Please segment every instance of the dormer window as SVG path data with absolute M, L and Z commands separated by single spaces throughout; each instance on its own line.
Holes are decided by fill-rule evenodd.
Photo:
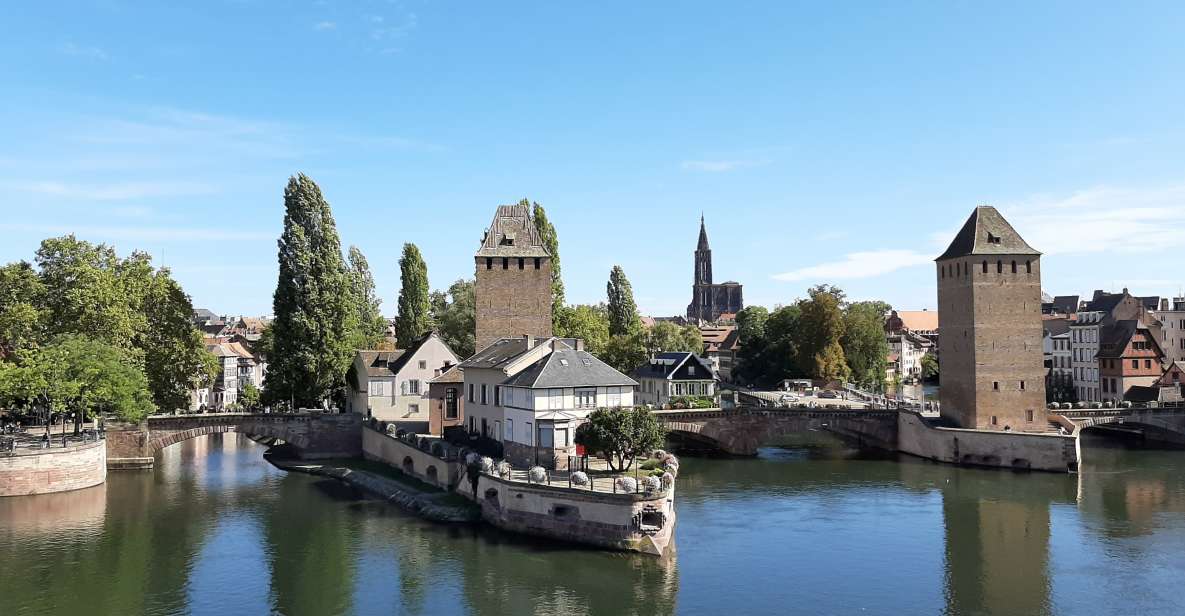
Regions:
M 993 233 L 987 232 L 987 242 L 990 244 L 997 244 L 997 245 L 1001 243 L 1001 238 L 992 234 Z
M 515 244 L 515 233 L 511 232 L 512 233 L 505 233 L 502 238 L 501 245 L 512 246 Z

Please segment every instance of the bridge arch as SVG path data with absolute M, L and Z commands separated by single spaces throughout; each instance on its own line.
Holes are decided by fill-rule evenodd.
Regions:
M 749 456 L 757 454 L 758 448 L 782 436 L 809 431 L 826 432 L 861 445 L 882 449 L 895 449 L 897 429 L 897 413 L 893 411 L 762 410 L 741 408 L 725 411 L 689 412 L 663 415 L 659 418 L 673 439 L 707 445 L 727 454 Z

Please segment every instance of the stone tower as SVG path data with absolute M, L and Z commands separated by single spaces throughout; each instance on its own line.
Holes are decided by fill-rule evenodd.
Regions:
M 718 284 L 713 284 L 712 257 L 703 216 L 701 214 L 701 223 L 697 245 L 694 256 L 694 268 L 693 297 L 687 308 L 686 317 L 691 323 L 715 322 L 725 313 L 735 314 L 743 310 L 742 285 L 732 280 Z
M 499 338 L 529 335 L 546 338 L 552 335 L 551 255 L 543 245 L 527 205 L 504 205 L 499 207 L 475 257 L 476 275 L 475 295 L 476 309 L 476 349 L 481 350 Z
M 1030 247 L 993 206 L 978 206 L 945 252 L 936 259 L 939 321 L 940 399 L 942 416 L 961 428 L 1044 432 L 1047 428 L 1041 317 L 1040 253 Z

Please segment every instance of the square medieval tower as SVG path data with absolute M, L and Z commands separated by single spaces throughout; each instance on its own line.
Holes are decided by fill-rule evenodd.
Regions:
M 476 347 L 479 351 L 500 338 L 528 335 L 545 338 L 552 336 L 551 255 L 543 245 L 527 205 L 504 205 L 499 207 L 475 257 Z
M 936 259 L 939 319 L 940 402 L 942 415 L 959 427 L 988 430 L 1045 431 L 1047 427 L 1041 316 L 1040 253 L 1031 248 L 993 206 L 978 206 L 946 250 Z

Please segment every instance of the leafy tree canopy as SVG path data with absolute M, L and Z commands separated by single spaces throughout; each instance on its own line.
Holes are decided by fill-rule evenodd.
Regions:
M 584 340 L 586 350 L 596 356 L 601 357 L 605 352 L 609 342 L 609 325 L 607 307 L 603 304 L 597 305 L 584 305 L 564 306 L 558 311 L 553 328 L 556 336 L 564 338 L 579 338 Z
M 531 203 L 527 198 L 520 201 L 520 205 L 532 207 L 532 218 L 544 246 L 551 255 L 552 307 L 553 321 L 558 320 L 561 311 L 565 305 L 565 291 L 562 279 L 558 237 L 556 230 L 549 220 L 545 210 L 539 203 Z
M 407 348 L 414 342 L 432 330 L 433 326 L 427 269 L 426 264 L 416 244 L 408 243 L 403 246 L 402 256 L 399 263 L 401 272 L 401 288 L 398 299 L 398 314 L 396 320 L 396 335 L 397 343 L 400 348 Z
M 449 346 L 458 357 L 463 359 L 472 356 L 475 351 L 475 285 L 473 280 L 458 279 L 445 291 L 433 291 L 430 297 L 431 317 L 435 323 L 441 339 Z
M 652 413 L 643 408 L 626 409 L 622 408 L 594 410 L 589 416 L 587 421 L 578 427 L 575 436 L 575 442 L 585 447 L 589 452 L 606 458 L 612 470 L 628 470 L 632 465 L 634 459 L 662 446 L 665 441 L 665 430 Z
M 611 271 L 609 280 L 607 284 L 607 306 L 610 336 L 632 335 L 640 331 L 641 323 L 631 286 L 623 270 L 620 266 L 615 265 Z

